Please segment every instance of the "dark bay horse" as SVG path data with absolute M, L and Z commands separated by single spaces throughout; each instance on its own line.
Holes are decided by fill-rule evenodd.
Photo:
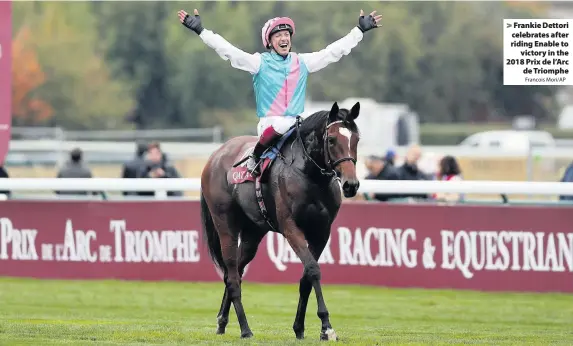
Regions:
M 204 236 L 212 260 L 224 273 L 225 290 L 219 313 L 217 334 L 224 334 L 232 302 L 234 306 L 243 338 L 252 336 L 241 300 L 241 278 L 245 267 L 255 256 L 260 242 L 267 232 L 275 231 L 283 235 L 302 262 L 304 269 L 299 288 L 299 301 L 293 329 L 298 340 L 304 338 L 304 325 L 308 299 L 314 287 L 318 304 L 317 314 L 322 323 L 320 340 L 337 340 L 336 335 L 329 320 L 329 313 L 324 301 L 320 283 L 321 273 L 317 262 L 329 239 L 332 224 L 341 206 L 341 186 L 345 197 L 355 197 L 359 186 L 355 168 L 359 135 L 355 119 L 359 116 L 360 104 L 356 103 L 351 110 L 340 109 L 335 102 L 331 110 L 317 112 L 298 122 L 295 130 L 286 140 L 281 150 L 283 158 L 276 158 L 262 187 L 264 202 L 267 207 L 270 225 L 260 212 L 255 196 L 255 185 L 251 182 L 234 185 L 227 182 L 227 172 L 256 141 L 256 136 L 239 136 L 228 141 L 212 154 L 203 170 L 201 180 L 201 205 Z

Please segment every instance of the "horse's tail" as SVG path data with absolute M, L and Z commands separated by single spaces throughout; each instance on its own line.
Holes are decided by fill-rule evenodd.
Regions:
M 217 267 L 224 271 L 225 267 L 221 250 L 220 240 L 207 204 L 202 191 L 200 195 L 201 211 L 201 216 L 203 231 L 204 240 L 207 246 L 210 257 Z

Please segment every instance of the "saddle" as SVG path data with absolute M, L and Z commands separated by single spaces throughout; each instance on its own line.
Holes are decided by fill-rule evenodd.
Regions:
M 284 134 L 283 134 L 276 144 L 268 148 L 261 156 L 258 165 L 261 165 L 260 170 L 260 175 L 255 177 L 248 170 L 246 166 L 250 155 L 254 149 L 254 145 L 245 152 L 239 161 L 235 163 L 227 173 L 227 180 L 229 184 L 236 185 L 254 181 L 255 187 L 255 194 L 259 209 L 260 212 L 266 222 L 273 231 L 277 232 L 277 227 L 274 226 L 268 215 L 267 209 L 265 205 L 262 190 L 262 184 L 268 181 L 268 177 L 272 164 L 276 159 L 278 157 L 282 157 L 281 150 L 285 142 L 300 124 L 301 118 L 298 117 L 295 124 Z
M 281 136 L 277 144 L 268 148 L 261 156 L 258 165 L 261 165 L 259 178 L 263 184 L 267 181 L 270 168 L 277 157 L 282 157 L 281 150 L 285 142 L 292 134 L 296 130 L 294 125 L 291 129 Z M 228 183 L 233 185 L 246 183 L 249 182 L 255 182 L 255 177 L 247 170 L 247 161 L 254 148 L 254 144 L 242 155 L 241 159 L 234 164 L 227 174 L 227 179 Z

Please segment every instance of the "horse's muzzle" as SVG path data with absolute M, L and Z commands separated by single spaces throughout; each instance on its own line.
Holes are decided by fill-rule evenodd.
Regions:
M 346 198 L 350 198 L 355 196 L 356 195 L 359 188 L 360 184 L 358 180 L 347 180 L 343 182 L 342 187 L 343 193 Z

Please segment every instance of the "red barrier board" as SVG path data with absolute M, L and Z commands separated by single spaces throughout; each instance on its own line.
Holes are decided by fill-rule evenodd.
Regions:
M 12 118 L 11 107 L 11 87 L 12 65 L 11 42 L 12 40 L 11 1 L 3 1 L 0 1 L 0 165 L 2 164 L 9 148 L 11 119 Z
M 506 291 L 573 292 L 573 212 L 569 207 L 400 205 L 371 203 L 344 203 L 335 222 L 329 243 L 320 260 L 324 283 L 377 285 L 395 287 L 449 288 Z M 9 201 L 0 203 L 0 276 L 83 279 L 109 278 L 150 280 L 220 281 L 221 277 L 208 257 L 203 244 L 198 201 L 154 202 L 134 202 Z M 269 233 L 261 243 L 255 260 L 248 266 L 244 277 L 246 281 L 272 283 L 297 283 L 302 273 L 302 264 L 281 235 Z

